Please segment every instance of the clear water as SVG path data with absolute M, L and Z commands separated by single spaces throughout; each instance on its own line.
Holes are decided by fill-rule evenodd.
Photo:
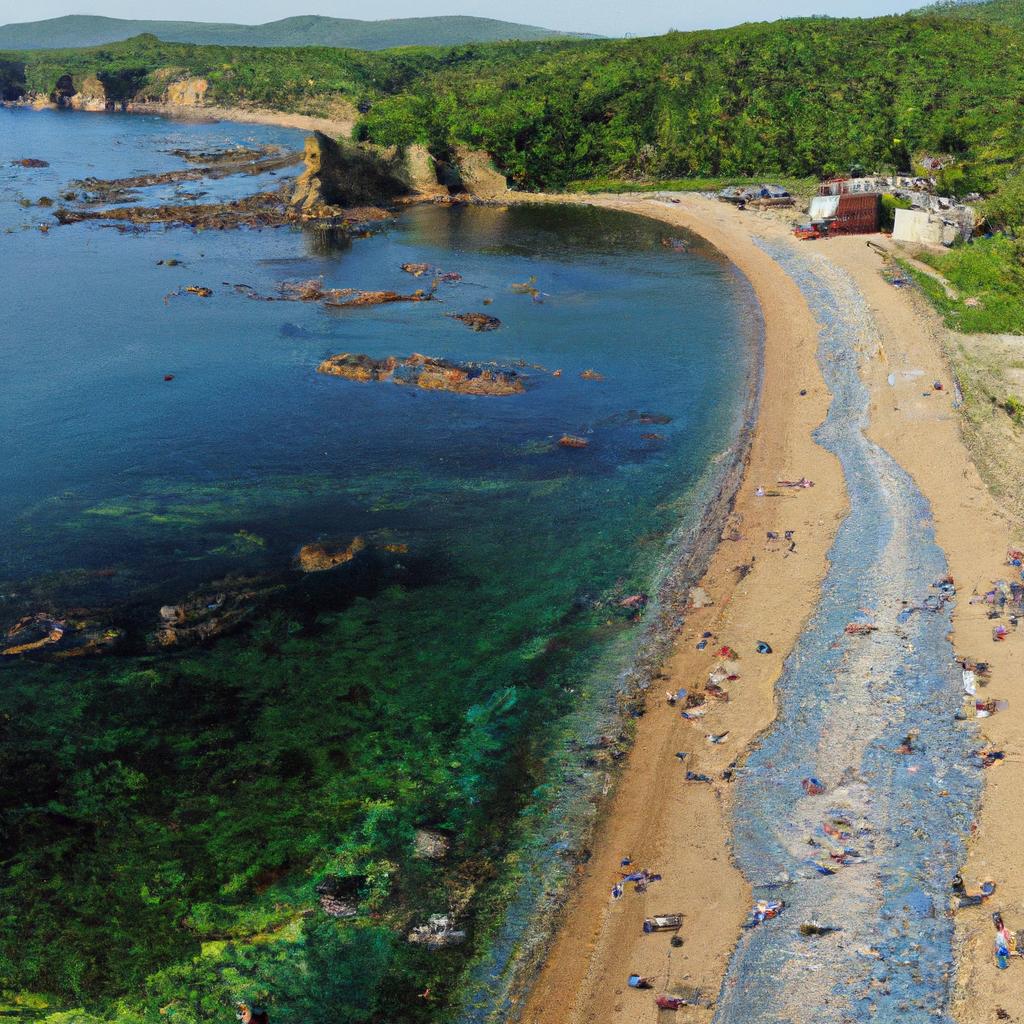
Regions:
M 831 550 L 821 601 L 779 679 L 779 716 L 749 760 L 736 787 L 735 854 L 758 899 L 785 899 L 783 915 L 746 933 L 733 956 L 715 1021 L 820 1022 L 948 1020 L 953 926 L 947 910 L 951 878 L 958 871 L 980 788 L 979 772 L 968 764 L 975 739 L 969 726 L 953 721 L 963 695 L 948 636 L 950 608 L 897 621 L 905 600 L 919 606 L 948 569 L 935 541 L 929 505 L 910 478 L 887 453 L 864 437 L 869 397 L 858 373 L 858 354 L 872 351 L 874 326 L 854 285 L 823 260 L 764 245 L 799 285 L 821 325 L 819 362 L 834 401 L 816 439 L 841 460 L 851 505 Z M 865 860 L 821 876 L 811 860 L 830 860 L 819 844 L 828 843 L 821 824 L 837 816 L 851 821 L 850 838 L 837 844 L 856 849 Z M 807 920 L 841 930 L 828 937 L 803 937 L 798 929 Z M 875 622 L 880 630 L 868 637 L 844 635 L 850 622 Z M 826 784 L 824 795 L 804 795 L 800 782 L 811 775 Z M 918 729 L 913 755 L 896 753 L 904 735 Z
M 277 128 L 173 123 L 153 117 L 0 110 L 0 300 L 3 309 L 0 450 L 0 613 L 6 623 L 29 611 L 84 606 L 144 628 L 159 607 L 227 574 L 268 574 L 287 583 L 275 611 L 291 619 L 289 644 L 264 658 L 241 636 L 189 655 L 188 668 L 214 693 L 236 664 L 253 689 L 236 720 L 234 698 L 217 706 L 224 745 L 257 736 L 271 751 L 291 729 L 315 755 L 338 746 L 365 802 L 343 822 L 320 820 L 308 789 L 261 802 L 258 777 L 233 788 L 214 757 L 198 792 L 184 748 L 209 709 L 180 707 L 161 722 L 164 745 L 155 761 L 145 733 L 161 702 L 100 698 L 97 680 L 124 680 L 134 654 L 55 666 L 6 661 L 0 709 L 26 723 L 0 741 L 31 751 L 62 730 L 69 773 L 100 757 L 92 741 L 114 729 L 122 762 L 151 771 L 164 816 L 208 814 L 231 794 L 222 829 L 244 829 L 249 788 L 267 837 L 267 872 L 289 863 L 310 880 L 342 830 L 356 835 L 380 800 L 420 801 L 426 822 L 463 813 L 431 792 L 431 767 L 472 733 L 470 710 L 516 687 L 527 718 L 509 740 L 521 753 L 496 792 L 481 783 L 479 799 L 523 809 L 554 734 L 583 701 L 604 708 L 640 632 L 614 605 L 621 596 L 653 586 L 738 431 L 759 321 L 748 286 L 728 263 L 694 238 L 683 253 L 662 245 L 663 228 L 633 216 L 573 208 L 414 208 L 375 237 L 341 245 L 295 229 L 199 233 L 184 229 L 126 232 L 92 223 L 38 230 L 51 211 L 19 202 L 60 194 L 75 177 L 111 178 L 183 166 L 166 150 L 273 142 L 298 147 L 301 134 Z M 119 837 L 142 866 L 157 856 L 185 879 L 163 925 L 172 948 L 149 953 L 109 944 L 95 956 L 139 960 L 133 979 L 193 950 L 191 936 L 174 945 L 175 916 L 199 900 L 241 920 L 250 890 L 222 887 L 247 869 L 198 832 L 142 839 L 142 831 Z M 484 399 L 317 376 L 318 361 L 340 351 L 523 363 L 530 387 L 519 396 Z M 241 283 L 270 294 L 280 282 L 322 276 L 325 286 L 408 291 L 423 284 L 399 270 L 409 260 L 461 272 L 463 283 L 441 286 L 440 302 L 333 311 L 311 304 L 254 302 L 224 285 Z M 298 546 L 317 539 L 346 542 L 359 533 L 372 545 L 366 560 L 318 579 L 295 580 L 289 569 Z M 246 177 L 182 185 L 225 197 L 273 185 L 291 171 L 261 181 Z M 504 323 L 496 333 L 475 334 L 444 314 L 484 309 Z M 390 774 L 410 735 L 423 745 L 398 797 Z M 544 295 L 539 303 L 509 288 L 533 275 Z M 164 296 L 189 283 L 213 288 L 211 298 Z M 565 432 L 587 436 L 587 450 L 565 450 L 555 442 Z M 144 665 L 162 679 L 184 671 L 147 655 Z M 352 696 L 339 707 L 323 696 L 326 681 Z M 104 875 L 102 855 L 66 870 Z M 47 169 L 13 167 L 21 156 L 49 160 Z M 639 423 L 639 410 L 671 418 L 664 426 Z M 175 189 L 148 189 L 143 201 L 167 200 Z M 409 547 L 401 558 L 380 555 L 385 543 Z M 288 836 L 301 830 L 302 849 L 287 850 Z M 29 830 L 19 836 L 26 847 L 45 838 Z M 592 367 L 604 381 L 580 379 Z

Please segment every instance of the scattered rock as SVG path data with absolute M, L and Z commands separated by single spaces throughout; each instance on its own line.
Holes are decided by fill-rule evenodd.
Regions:
M 140 225 L 160 224 L 222 230 L 243 227 L 274 227 L 293 223 L 295 218 L 285 205 L 280 194 L 273 192 L 265 192 L 226 202 L 205 204 L 171 204 L 156 206 L 132 206 L 109 209 L 87 209 L 60 207 L 53 213 L 58 222 L 63 225 L 92 220 L 122 222 Z
M 217 590 L 194 593 L 178 604 L 162 606 L 159 611 L 159 625 L 149 639 L 150 646 L 161 647 L 189 646 L 207 641 L 235 629 L 250 618 L 280 586 L 270 586 L 263 578 L 226 578 L 215 584 Z
M 508 369 L 486 368 L 470 363 L 461 363 L 415 354 L 401 360 L 393 356 L 378 360 L 364 354 L 342 353 L 325 359 L 317 368 L 317 372 L 361 382 L 391 381 L 397 384 L 411 385 L 427 390 L 439 390 L 468 394 L 503 396 L 522 392 L 524 388 L 522 380 L 516 372 Z
M 48 161 L 35 158 L 22 158 L 11 160 L 11 165 L 18 166 L 25 168 L 42 168 L 50 166 Z
M 123 632 L 87 615 L 61 616 L 41 611 L 24 616 L 6 630 L 0 643 L 0 656 L 6 657 L 30 655 L 44 655 L 49 657 L 64 658 L 102 653 L 111 650 L 123 637 Z
M 500 319 L 476 312 L 453 314 L 448 314 L 448 316 L 465 324 L 475 331 L 480 332 L 497 330 L 501 325 Z
M 415 944 L 422 944 L 431 950 L 441 949 L 459 945 L 465 941 L 467 936 L 465 931 L 457 930 L 448 916 L 435 914 L 430 917 L 427 923 L 414 927 L 408 936 L 408 942 Z
M 581 449 L 585 448 L 589 446 L 589 440 L 573 435 L 565 434 L 559 440 L 559 445 L 566 448 Z
M 297 557 L 297 563 L 301 571 L 308 573 L 326 571 L 353 560 L 357 554 L 366 548 L 366 543 L 362 537 L 357 536 L 344 548 L 317 543 L 305 545 L 299 550 Z
M 316 885 L 315 890 L 318 895 L 318 903 L 326 915 L 336 918 L 351 918 L 357 916 L 358 912 L 359 889 L 365 884 L 366 879 L 360 876 L 343 877 L 330 875 Z
M 450 839 L 443 833 L 436 829 L 422 828 L 416 830 L 414 842 L 414 856 L 419 859 L 440 860 L 445 858 L 449 852 L 451 843 Z
M 592 381 L 604 381 L 604 375 L 593 369 L 587 369 L 580 373 L 580 379 Z
M 420 277 L 430 272 L 431 266 L 425 263 L 404 263 L 399 268 L 405 272 L 411 274 L 416 277 Z

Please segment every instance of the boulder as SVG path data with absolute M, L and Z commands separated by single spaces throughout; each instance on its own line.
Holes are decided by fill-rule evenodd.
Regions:
M 299 550 L 297 557 L 298 566 L 304 573 L 320 572 L 329 570 L 352 561 L 367 546 L 362 537 L 356 536 L 347 546 L 343 548 L 322 543 L 313 543 L 305 545 Z
M 414 855 L 417 859 L 440 860 L 444 859 L 449 853 L 451 842 L 447 835 L 435 829 L 423 828 L 416 830 L 414 841 Z

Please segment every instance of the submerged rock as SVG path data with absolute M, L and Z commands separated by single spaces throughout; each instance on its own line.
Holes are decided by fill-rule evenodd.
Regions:
M 366 548 L 366 543 L 362 537 L 356 536 L 346 547 L 342 548 L 321 543 L 313 543 L 305 545 L 299 550 L 297 557 L 297 563 L 301 571 L 308 573 L 329 570 L 353 560 L 357 554 Z
M 435 914 L 430 917 L 427 923 L 414 927 L 408 935 L 408 942 L 415 944 L 422 944 L 431 950 L 447 948 L 462 944 L 467 939 L 466 931 L 456 929 L 450 918 L 446 915 Z
M 414 856 L 418 859 L 440 860 L 445 858 L 449 853 L 451 842 L 448 836 L 438 830 L 429 828 L 416 829 L 414 841 Z
M 44 655 L 50 657 L 63 658 L 102 653 L 112 649 L 123 637 L 123 632 L 85 614 L 60 616 L 47 612 L 37 612 L 22 617 L 6 630 L 0 643 L 0 656 Z
M 159 626 L 149 638 L 149 646 L 162 647 L 189 646 L 205 642 L 231 631 L 250 619 L 272 594 L 282 589 L 279 585 L 269 585 L 264 578 L 232 577 L 217 582 L 215 590 L 194 593 L 178 604 L 162 606 L 159 611 Z
M 494 317 L 477 312 L 469 312 L 471 313 L 452 314 L 448 314 L 448 316 L 465 324 L 475 331 L 480 332 L 497 330 L 501 325 L 501 321 Z
M 425 263 L 418 263 L 413 262 L 409 263 L 404 263 L 400 265 L 400 269 L 416 277 L 420 277 L 430 272 L 432 265 Z
M 559 440 L 559 445 L 566 448 L 581 449 L 589 446 L 589 441 L 578 436 L 565 434 Z
M 327 916 L 338 918 L 351 918 L 358 915 L 359 890 L 366 882 L 365 876 L 343 876 L 329 875 L 316 885 L 319 906 Z
M 482 367 L 471 363 L 461 363 L 415 354 L 403 359 L 391 356 L 378 360 L 364 354 L 342 353 L 325 359 L 317 368 L 317 372 L 361 382 L 384 381 L 414 386 L 427 390 L 440 390 L 466 394 L 504 396 L 524 391 L 523 379 L 513 370 Z

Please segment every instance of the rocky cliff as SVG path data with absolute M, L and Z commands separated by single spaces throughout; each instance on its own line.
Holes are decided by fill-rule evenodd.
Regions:
M 376 204 L 410 192 L 412 187 L 404 176 L 401 162 L 397 157 L 389 159 L 370 150 L 348 144 L 340 144 L 318 130 L 306 139 L 304 155 L 305 168 L 297 180 L 290 204 L 306 215 L 317 215 L 328 207 L 341 208 Z

